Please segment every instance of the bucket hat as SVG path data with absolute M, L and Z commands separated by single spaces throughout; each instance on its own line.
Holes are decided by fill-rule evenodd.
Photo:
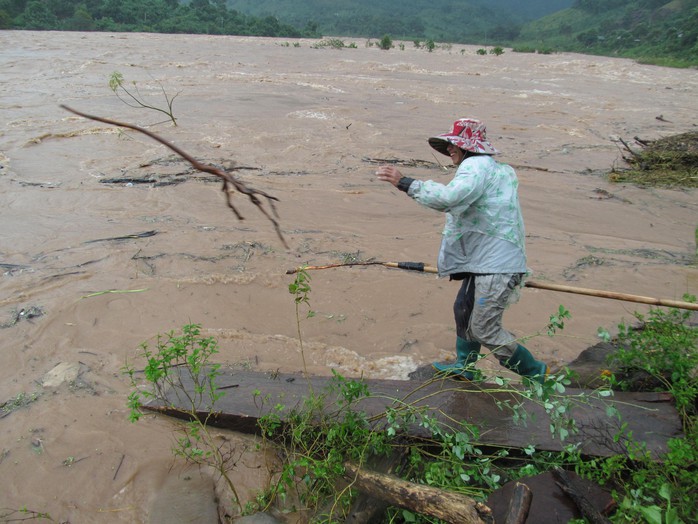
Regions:
M 499 153 L 490 142 L 486 139 L 486 127 L 484 123 L 477 119 L 471 118 L 460 118 L 454 122 L 450 132 L 432 137 L 428 139 L 430 146 L 439 152 L 448 156 L 447 147 L 449 143 L 454 145 L 462 149 L 475 153 L 494 155 Z

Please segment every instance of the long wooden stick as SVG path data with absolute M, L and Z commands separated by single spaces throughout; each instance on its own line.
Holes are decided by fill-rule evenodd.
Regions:
M 698 304 L 670 299 L 658 298 L 601 290 L 527 280 L 524 284 L 525 287 L 604 298 L 660 306 L 670 307 L 689 310 L 698 311 Z M 418 271 L 428 273 L 438 273 L 438 268 L 415 262 L 385 262 L 369 261 L 365 262 L 340 263 L 321 266 L 306 266 L 288 270 L 285 274 L 293 274 L 301 270 L 317 270 L 360 265 L 381 265 L 386 267 Z

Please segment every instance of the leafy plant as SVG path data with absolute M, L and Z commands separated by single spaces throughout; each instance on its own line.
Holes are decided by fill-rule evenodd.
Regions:
M 21 392 L 0 405 L 0 412 L 7 414 L 30 404 L 37 400 L 41 395 L 41 391 L 36 391 L 31 393 Z
M 498 56 L 502 55 L 504 53 L 504 49 L 502 47 L 498 46 L 494 47 L 495 48 L 490 49 L 489 53 Z
M 619 522 L 643 522 L 662 524 L 698 521 L 698 508 L 695 504 L 695 495 L 698 491 L 698 430 L 696 404 L 698 397 L 698 327 L 690 323 L 690 313 L 676 309 L 652 309 L 646 316 L 635 312 L 635 316 L 641 323 L 639 327 L 632 327 L 624 323 L 619 326 L 619 335 L 615 341 L 619 349 L 611 360 L 625 371 L 621 376 L 611 378 L 617 386 L 623 388 L 637 387 L 627 380 L 625 370 L 640 370 L 653 379 L 652 388 L 670 391 L 682 416 L 685 436 L 668 440 L 666 453 L 658 458 L 650 456 L 642 444 L 634 441 L 631 434 L 618 434 L 615 439 L 625 447 L 625 452 L 605 459 L 577 460 L 574 466 L 580 474 L 614 488 L 615 499 L 622 501 L 614 519 Z M 685 299 L 695 301 L 695 297 L 686 296 Z
M 152 350 L 146 342 L 142 343 L 139 358 L 145 361 L 143 373 L 146 383 L 145 388 L 139 386 L 137 378 L 141 374 L 129 363 L 123 368 L 135 390 L 128 396 L 129 420 L 134 423 L 142 417 L 144 403 L 156 401 L 161 405 L 179 411 L 189 420 L 178 428 L 180 434 L 173 449 L 173 453 L 191 464 L 211 466 L 225 481 L 238 505 L 242 509 L 241 502 L 228 472 L 234 465 L 232 460 L 235 450 L 226 441 L 222 444 L 217 441 L 208 424 L 210 417 L 215 416 L 215 403 L 225 394 L 216 387 L 220 365 L 212 363 L 211 358 L 218 353 L 216 341 L 211 337 L 202 337 L 201 326 L 196 324 L 186 324 L 179 335 L 173 332 L 157 336 L 156 347 Z M 208 413 L 205 418 L 198 417 L 201 410 Z
M 386 35 L 383 36 L 379 42 L 379 45 L 380 49 L 384 50 L 388 50 L 392 48 L 393 44 L 392 40 L 390 36 L 386 34 Z
M 315 312 L 310 307 L 309 294 L 311 290 L 310 283 L 311 277 L 306 269 L 303 267 L 296 272 L 295 280 L 289 286 L 289 293 L 294 296 L 296 324 L 304 372 L 307 376 L 307 366 L 305 356 L 301 324 L 301 316 L 300 312 L 301 306 L 307 307 L 306 318 L 311 318 L 315 316 Z
M 136 82 L 132 80 L 132 90 L 129 90 L 124 84 L 124 80 L 123 76 L 120 72 L 114 71 L 109 80 L 109 86 L 118 98 L 124 103 L 130 107 L 154 110 L 165 114 L 176 127 L 177 123 L 173 113 L 173 104 L 175 99 L 179 93 L 171 97 L 167 93 L 162 85 L 158 82 L 166 103 L 166 108 L 162 108 L 146 103 L 138 88 Z
M 698 396 L 698 378 L 696 374 L 698 367 L 698 327 L 690 323 L 690 312 L 673 308 L 666 310 L 654 308 L 646 315 L 635 313 L 635 317 L 641 324 L 638 329 L 622 322 L 618 327 L 619 331 L 617 338 L 618 349 L 611 357 L 613 363 L 626 370 L 639 370 L 645 373 L 653 380 L 648 382 L 658 389 L 671 391 L 679 410 L 695 415 Z M 622 376 L 619 380 L 619 386 L 625 390 L 633 386 Z M 684 300 L 695 302 L 696 296 L 685 295 Z
M 340 39 L 336 38 L 327 38 L 329 39 L 324 39 L 317 43 L 312 46 L 312 47 L 317 49 L 322 48 L 342 49 L 342 48 L 346 47 L 344 41 Z
M 0 521 L 4 523 L 28 521 L 31 520 L 47 520 L 52 522 L 56 522 L 49 513 L 37 511 L 29 509 L 26 506 L 19 509 L 4 508 L 0 508 Z

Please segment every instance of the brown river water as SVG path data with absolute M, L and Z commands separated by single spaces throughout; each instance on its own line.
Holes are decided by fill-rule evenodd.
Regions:
M 457 117 L 474 116 L 486 121 L 490 140 L 517 170 L 527 234 L 528 263 L 534 280 L 680 300 L 685 292 L 698 294 L 698 269 L 692 266 L 698 213 L 697 191 L 646 189 L 609 183 L 602 173 L 623 160 L 618 140 L 651 139 L 693 130 L 698 118 L 698 76 L 695 71 L 639 65 L 629 60 L 569 54 L 478 56 L 476 47 L 454 46 L 429 53 L 408 43 L 385 52 L 358 39 L 356 49 L 313 48 L 314 41 L 240 37 L 0 31 L 0 341 L 0 402 L 37 398 L 0 419 L 0 507 L 46 511 L 58 522 L 156 522 L 177 499 L 176 478 L 198 479 L 200 474 L 172 459 L 173 420 L 150 416 L 133 425 L 127 421 L 126 397 L 132 388 L 122 369 L 143 342 L 193 321 L 220 342 L 219 362 L 264 371 L 300 372 L 303 368 L 287 268 L 334 263 L 350 258 L 435 263 L 443 216 L 420 206 L 375 177 L 376 159 L 402 160 L 404 174 L 447 182 L 453 170 L 440 168 L 426 138 L 446 131 Z M 348 377 L 403 378 L 418 367 L 452 355 L 455 336 L 451 307 L 458 284 L 427 275 L 369 265 L 312 272 L 310 303 L 317 316 L 302 322 L 308 372 L 328 376 L 333 368 Z M 505 323 L 536 355 L 552 364 L 565 364 L 596 341 L 599 326 L 611 331 L 646 305 L 524 288 L 520 301 L 506 312 Z M 226 206 L 218 179 L 193 172 L 168 149 L 142 134 L 77 117 L 60 108 L 61 103 L 84 112 L 145 126 L 204 162 L 237 168 L 240 181 L 277 197 L 285 248 L 268 220 L 240 194 L 234 197 L 242 222 Z M 173 96 L 178 127 L 163 122 L 163 115 L 126 106 L 109 90 L 108 79 L 115 70 L 155 106 L 163 103 L 162 90 Z M 251 448 L 242 454 L 233 476 L 243 497 L 266 485 L 264 459 Z M 561 304 L 573 315 L 556 338 L 546 336 L 546 324 Z M 181 184 L 132 183 L 147 175 Z M 74 375 L 46 375 L 60 364 Z M 148 231 L 156 234 L 122 240 L 106 240 Z M 481 368 L 500 371 L 494 359 L 487 358 Z

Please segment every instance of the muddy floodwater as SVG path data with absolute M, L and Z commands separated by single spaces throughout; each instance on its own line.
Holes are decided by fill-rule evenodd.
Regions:
M 363 40 L 343 39 L 357 48 L 318 48 L 315 41 L 241 37 L 0 31 L 0 404 L 0 507 L 47 512 L 58 522 L 155 522 L 178 497 L 181 479 L 206 484 L 206 478 L 172 458 L 174 421 L 153 415 L 129 424 L 126 398 L 132 387 L 121 369 L 135 358 L 140 344 L 192 321 L 220 342 L 219 362 L 265 372 L 300 372 L 302 368 L 288 269 L 304 264 L 321 265 L 349 260 L 414 261 L 435 264 L 444 216 L 420 206 L 374 175 L 381 158 L 402 163 L 404 175 L 447 182 L 454 172 L 427 144 L 428 136 L 445 132 L 456 117 L 473 116 L 486 121 L 489 138 L 519 175 L 531 280 L 680 300 L 684 293 L 698 294 L 694 231 L 698 223 L 698 192 L 609 184 L 602 173 L 623 162 L 618 140 L 652 139 L 693 130 L 698 119 L 698 76 L 695 71 L 640 65 L 629 60 L 568 54 L 537 55 L 510 52 L 481 56 L 473 46 L 441 47 L 430 53 L 409 42 L 385 52 Z M 333 369 L 348 377 L 403 378 L 420 366 L 452 356 L 455 337 L 451 306 L 458 284 L 426 274 L 369 266 L 312 272 L 310 302 L 316 317 L 301 322 L 308 372 L 328 376 Z M 596 340 L 599 326 L 611 331 L 646 305 L 526 288 L 505 315 L 505 323 L 536 355 L 554 365 L 567 363 Z M 61 109 L 61 103 L 87 113 L 147 127 L 201 161 L 232 169 L 244 184 L 275 196 L 284 246 L 270 222 L 241 194 L 232 200 L 245 220 L 239 220 L 226 205 L 218 178 L 196 172 L 164 146 L 142 134 L 81 118 Z M 240 439 L 240 458 L 232 475 L 243 497 L 267 485 L 266 461 L 248 440 Z M 126 106 L 107 85 L 114 71 L 121 72 L 126 86 L 154 105 L 164 105 L 163 92 L 173 97 L 176 128 L 162 114 Z M 562 304 L 572 313 L 563 331 L 552 339 L 545 334 L 549 318 Z M 479 365 L 487 372 L 501 369 L 491 356 Z

